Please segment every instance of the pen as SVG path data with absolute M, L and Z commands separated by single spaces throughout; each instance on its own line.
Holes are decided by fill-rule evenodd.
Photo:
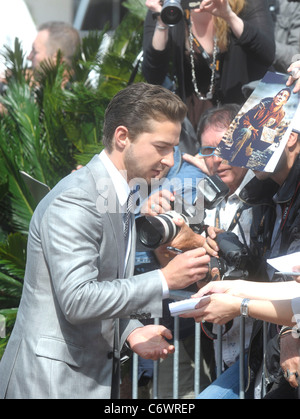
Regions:
M 300 276 L 300 272 L 275 272 L 275 275 L 280 275 L 295 276 Z
M 178 254 L 182 254 L 184 252 L 181 250 L 170 246 L 166 248 L 168 249 L 167 250 L 174 252 Z

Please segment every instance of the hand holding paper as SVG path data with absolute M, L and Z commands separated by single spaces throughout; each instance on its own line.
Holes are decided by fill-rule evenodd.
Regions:
M 296 276 L 300 276 L 300 272 L 294 272 L 294 268 L 300 265 L 300 252 L 295 253 L 284 256 L 267 260 L 268 264 L 269 264 L 277 270 L 279 274 L 285 275 Z
M 179 301 L 172 303 L 169 304 L 169 306 L 170 312 L 173 317 L 183 314 L 189 313 L 195 310 L 195 308 L 200 301 L 210 298 L 205 296 L 204 297 L 198 298 L 192 298 Z

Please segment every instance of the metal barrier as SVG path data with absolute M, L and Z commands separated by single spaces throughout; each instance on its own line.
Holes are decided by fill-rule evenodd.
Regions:
M 245 318 L 240 317 L 240 346 L 239 369 L 239 399 L 245 399 L 245 380 L 246 376 L 245 365 Z M 180 319 L 176 316 L 174 319 L 174 342 L 175 350 L 173 366 L 173 374 L 172 378 L 173 382 L 173 399 L 178 399 L 180 374 L 179 369 L 179 323 Z M 194 392 L 196 396 L 200 393 L 201 383 L 200 371 L 201 355 L 201 327 L 200 323 L 195 323 L 195 356 L 194 363 L 195 367 L 194 372 Z M 217 335 L 216 354 L 215 352 L 217 377 L 219 377 L 222 372 L 223 359 L 222 354 L 222 326 L 217 326 Z M 138 357 L 135 353 L 133 356 L 133 364 L 132 397 L 134 399 L 138 399 Z M 159 361 L 155 361 L 154 366 L 152 388 L 152 399 L 159 399 L 158 386 Z M 267 325 L 265 322 L 263 326 L 264 353 L 266 353 L 267 335 Z M 266 374 L 263 366 L 262 381 L 262 395 L 265 395 L 266 381 Z M 160 323 L 159 319 L 155 319 L 155 325 Z

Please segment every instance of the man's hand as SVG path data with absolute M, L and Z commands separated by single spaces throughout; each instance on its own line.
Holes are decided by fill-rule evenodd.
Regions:
M 183 289 L 205 278 L 209 270 L 209 266 L 210 258 L 206 253 L 205 248 L 199 248 L 182 253 L 173 259 L 162 269 L 162 273 L 163 273 L 168 285 L 169 289 L 174 290 Z
M 163 326 L 153 325 L 149 325 L 134 330 L 128 337 L 127 340 L 133 352 L 137 353 L 140 356 L 145 359 L 150 359 L 155 361 L 161 358 L 164 359 L 170 354 L 174 353 L 175 349 L 174 346 L 169 344 L 165 339 L 172 339 L 172 333 L 167 329 Z
M 206 165 L 205 159 L 206 158 L 197 154 L 195 156 L 185 153 L 182 157 L 184 161 L 185 161 L 193 165 L 198 168 L 204 173 L 207 175 L 211 175 Z

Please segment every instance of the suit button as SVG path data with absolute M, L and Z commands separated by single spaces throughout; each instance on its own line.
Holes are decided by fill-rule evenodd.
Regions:
M 108 352 L 107 357 L 108 359 L 112 359 L 113 357 L 113 352 L 111 351 L 112 352 Z

